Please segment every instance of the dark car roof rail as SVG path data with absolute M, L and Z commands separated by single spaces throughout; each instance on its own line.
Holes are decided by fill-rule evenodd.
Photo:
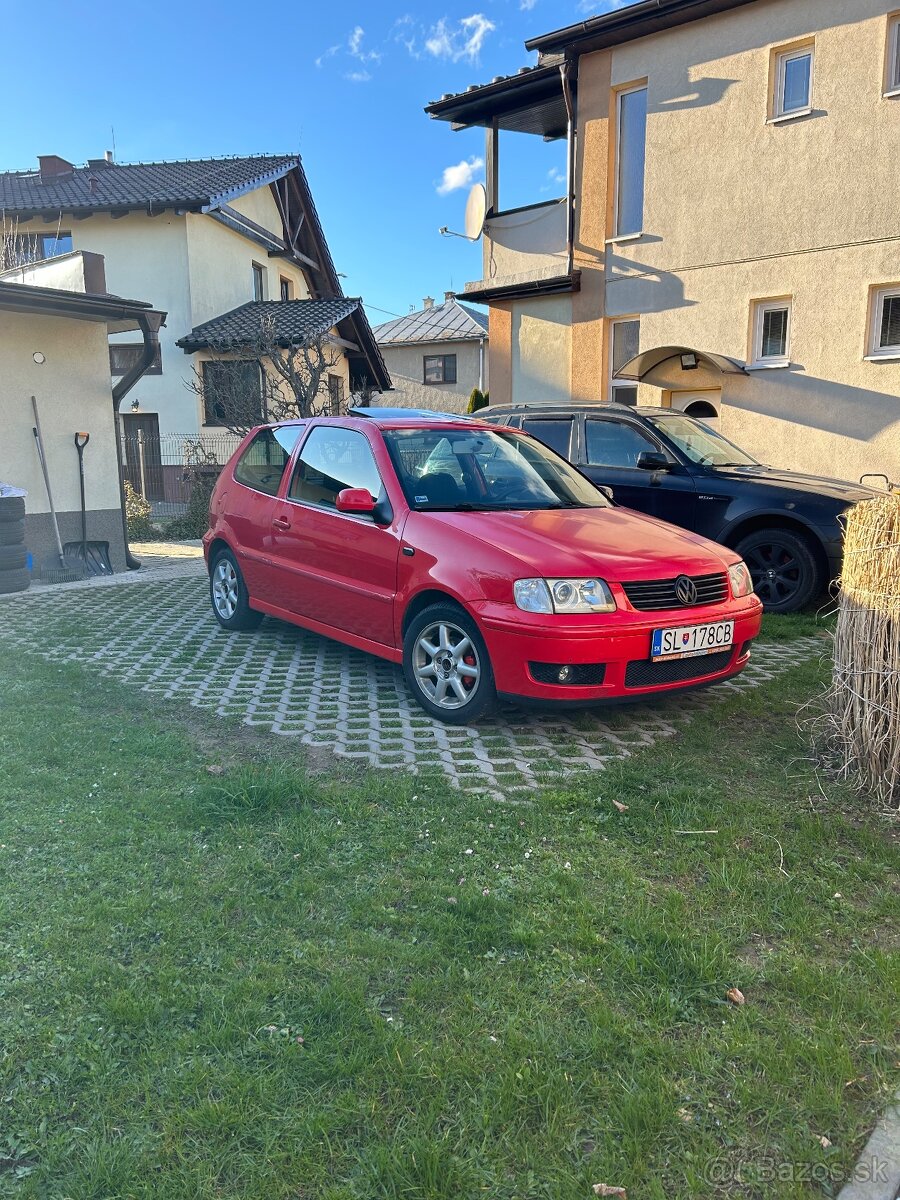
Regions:
M 496 405 L 490 404 L 485 409 L 479 410 L 479 414 L 486 416 L 493 412 L 519 412 L 531 410 L 592 411 L 623 413 L 633 413 L 640 410 L 635 406 L 601 402 L 576 402 L 561 400 L 548 400 L 546 401 L 535 401 L 513 402 L 509 404 Z M 657 411 L 652 406 L 640 406 L 644 411 L 648 410 Z

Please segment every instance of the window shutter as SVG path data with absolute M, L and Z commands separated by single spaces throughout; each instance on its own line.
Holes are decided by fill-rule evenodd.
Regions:
M 767 309 L 763 314 L 763 324 L 760 354 L 761 358 L 782 358 L 786 356 L 787 348 L 787 322 L 788 314 L 787 309 Z

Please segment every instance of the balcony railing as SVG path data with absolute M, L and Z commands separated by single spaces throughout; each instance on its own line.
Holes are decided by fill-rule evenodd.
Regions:
M 497 213 L 485 222 L 483 245 L 483 279 L 466 285 L 467 290 L 497 287 L 535 281 L 563 274 L 566 270 L 567 254 L 566 236 L 567 228 L 565 199 L 559 199 Z

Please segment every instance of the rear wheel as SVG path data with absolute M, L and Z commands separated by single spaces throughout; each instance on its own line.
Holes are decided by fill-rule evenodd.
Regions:
M 786 613 L 802 609 L 817 595 L 821 585 L 820 572 L 812 547 L 803 536 L 783 529 L 774 528 L 759 530 L 742 539 L 735 547 L 736 552 L 744 559 L 752 577 L 755 591 L 767 612 Z
M 496 703 L 496 693 L 491 665 L 485 643 L 475 621 L 463 610 L 451 604 L 437 604 L 427 608 L 411 622 L 404 639 L 403 668 L 409 688 L 419 703 L 432 716 L 448 724 L 467 724 L 488 712 Z
M 215 617 L 221 626 L 230 631 L 243 631 L 255 629 L 261 622 L 263 614 L 250 608 L 248 591 L 234 554 L 230 549 L 223 549 L 215 557 L 210 573 L 210 596 Z

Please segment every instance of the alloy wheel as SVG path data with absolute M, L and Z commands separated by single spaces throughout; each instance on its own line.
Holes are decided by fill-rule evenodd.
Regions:
M 213 572 L 212 597 L 217 612 L 223 620 L 229 620 L 233 617 L 238 605 L 238 591 L 239 581 L 234 565 L 228 557 L 223 557 L 216 565 Z
M 470 637 L 463 629 L 449 621 L 442 620 L 426 626 L 416 640 L 413 652 L 413 674 L 420 689 L 431 702 L 441 708 L 449 710 L 459 710 L 469 703 L 476 691 L 481 675 L 481 667 L 477 650 Z
M 781 542 L 762 543 L 745 554 L 745 562 L 750 572 L 756 594 L 764 604 L 782 605 L 790 600 L 800 589 L 803 583 L 803 565 Z

